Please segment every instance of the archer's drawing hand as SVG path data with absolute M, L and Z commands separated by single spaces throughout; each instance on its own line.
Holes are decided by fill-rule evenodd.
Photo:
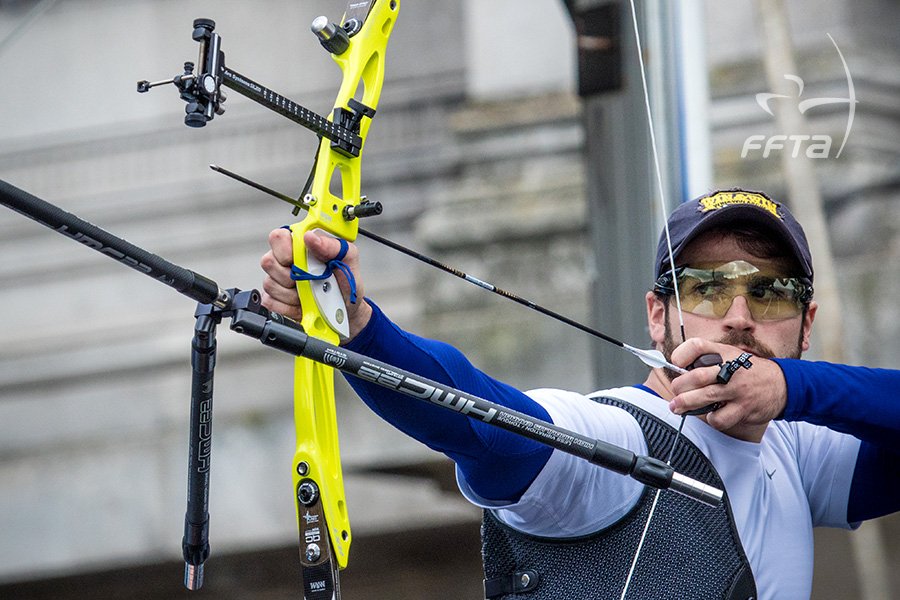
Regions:
M 262 304 L 267 308 L 297 321 L 301 321 L 302 311 L 295 283 L 291 278 L 291 267 L 293 263 L 293 247 L 291 234 L 287 229 L 279 228 L 269 234 L 270 251 L 263 255 L 260 264 L 266 275 L 263 283 Z M 359 273 L 359 252 L 355 244 L 350 244 L 347 254 L 342 261 L 350 267 L 356 280 L 357 292 L 357 300 L 354 305 L 349 302 L 349 285 L 343 273 L 336 271 L 335 276 L 342 293 L 347 310 L 351 339 L 363 329 L 371 316 L 371 308 L 365 300 L 362 282 Z M 304 237 L 304 242 L 316 258 L 325 262 L 337 256 L 340 250 L 339 240 L 328 236 L 307 231 Z
M 775 362 L 756 356 L 751 356 L 752 367 L 748 369 L 739 369 L 727 384 L 717 383 L 716 378 L 720 368 L 716 366 L 697 368 L 674 379 L 671 386 L 675 394 L 669 404 L 670 410 L 679 414 L 715 403 L 721 403 L 721 407 L 706 414 L 706 422 L 721 432 L 739 425 L 761 425 L 779 417 L 785 410 L 787 394 L 786 383 L 781 369 Z M 733 360 L 744 351 L 739 348 L 693 337 L 675 349 L 672 354 L 672 362 L 677 365 L 688 365 L 702 355 L 716 353 L 722 356 L 725 361 Z

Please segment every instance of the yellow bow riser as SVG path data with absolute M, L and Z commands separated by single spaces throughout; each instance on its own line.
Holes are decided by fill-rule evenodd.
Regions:
M 294 403 L 297 446 L 293 461 L 293 479 L 297 500 L 302 559 L 306 548 L 306 560 L 314 565 L 320 562 L 311 543 L 321 548 L 326 526 L 328 539 L 340 569 L 346 567 L 352 538 L 342 477 L 334 397 L 334 369 L 299 357 L 295 364 L 295 396 Z M 302 238 L 306 232 L 318 229 L 348 241 L 356 240 L 359 220 L 345 218 L 345 209 L 360 204 L 360 156 L 349 156 L 332 148 L 332 141 L 323 138 L 320 143 L 310 194 L 312 200 L 306 219 L 291 226 L 295 263 L 301 270 L 320 274 L 325 266 L 310 258 Z M 397 0 L 376 0 L 361 28 L 352 38 L 346 51 L 333 57 L 343 72 L 343 82 L 333 107 L 347 109 L 358 90 L 362 90 L 362 98 L 355 98 L 368 108 L 376 109 L 384 77 L 385 49 L 399 10 Z M 324 281 L 297 281 L 297 290 L 304 310 L 301 323 L 307 334 L 337 344 L 347 331 L 347 315 L 333 275 Z M 316 518 L 315 507 L 304 503 L 311 491 L 310 481 L 318 488 L 325 524 Z M 372 119 L 361 118 L 359 136 L 365 140 Z

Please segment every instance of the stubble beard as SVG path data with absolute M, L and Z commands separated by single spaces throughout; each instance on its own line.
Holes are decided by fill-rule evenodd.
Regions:
M 756 338 L 750 332 L 731 330 L 719 339 L 711 341 L 746 349 L 756 356 L 769 359 L 777 357 L 774 351 Z M 666 359 L 671 362 L 672 351 L 682 342 L 675 342 L 669 317 L 670 302 L 666 302 L 664 311 L 665 331 L 662 351 Z M 795 346 L 779 358 L 786 358 L 799 359 L 802 354 L 803 328 L 801 327 L 800 335 Z M 678 374 L 668 369 L 663 370 L 670 381 L 674 380 Z

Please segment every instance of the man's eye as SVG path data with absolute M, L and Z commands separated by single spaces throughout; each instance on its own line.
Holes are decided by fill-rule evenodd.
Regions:
M 714 297 L 723 293 L 725 286 L 720 282 L 711 281 L 713 282 L 705 282 L 699 283 L 692 288 L 691 292 L 703 297 Z
M 789 298 L 789 290 L 783 287 L 777 286 L 773 283 L 769 283 L 767 284 L 759 284 L 754 286 L 748 290 L 752 297 L 764 300 L 779 300 Z

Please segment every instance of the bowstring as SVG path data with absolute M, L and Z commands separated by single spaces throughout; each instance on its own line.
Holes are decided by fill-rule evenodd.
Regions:
M 650 137 L 652 154 L 657 184 L 657 189 L 664 225 L 664 230 L 678 316 L 680 332 L 682 342 L 686 341 L 683 316 L 673 251 L 667 216 L 668 210 L 660 165 L 659 155 L 650 101 L 641 40 L 637 19 L 635 0 L 629 0 L 644 102 Z M 625 581 L 621 595 L 619 600 L 624 600 L 629 588 L 661 494 L 662 489 L 656 489 L 655 495 Z M 683 414 L 676 435 L 668 454 L 666 464 L 670 466 L 686 420 L 687 414 Z

